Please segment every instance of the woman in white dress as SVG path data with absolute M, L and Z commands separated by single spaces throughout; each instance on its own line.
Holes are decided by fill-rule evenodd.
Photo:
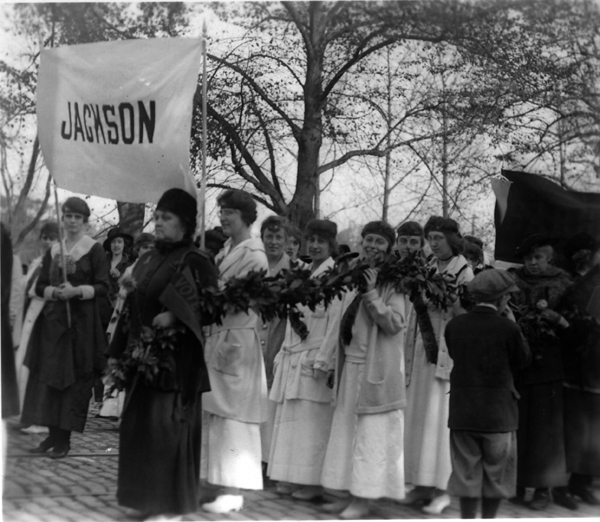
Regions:
M 221 326 L 212 325 L 205 347 L 205 354 L 212 391 L 203 395 L 203 417 L 201 463 L 201 479 L 207 479 L 209 483 L 222 486 L 222 491 L 213 502 L 203 504 L 202 509 L 215 513 L 225 513 L 243 508 L 243 497 L 239 489 L 263 489 L 260 426 L 267 418 L 267 391 L 265 370 L 259 335 L 260 318 L 254 310 L 246 312 L 230 313 L 225 316 Z M 221 226 L 228 239 L 215 261 L 219 270 L 220 281 L 224 283 L 235 277 L 242 277 L 253 271 L 268 270 L 268 262 L 261 238 L 251 238 L 250 227 L 257 217 L 256 204 L 250 194 L 239 190 L 227 190 L 218 197 Z
M 337 490 L 349 491 L 351 496 L 323 506 L 325 511 L 332 512 L 340 511 L 340 519 L 356 519 L 368 515 L 370 500 L 384 497 L 398 499 L 404 498 L 404 470 L 403 443 L 405 395 L 403 354 L 405 318 L 405 295 L 397 293 L 391 284 L 377 284 L 377 267 L 390 253 L 396 237 L 393 228 L 381 220 L 366 224 L 362 231 L 362 256 L 372 265 L 365 273 L 366 289 L 363 293 L 355 291 L 345 295 L 346 308 L 342 318 L 335 373 L 337 394 L 333 422 L 323 469 L 322 482 L 324 487 Z
M 328 371 L 333 370 L 333 359 L 337 343 L 341 310 L 341 301 L 336 299 L 327 307 L 321 304 L 311 311 L 308 306 L 298 306 L 309 333 L 305 337 L 292 321 L 288 319 L 283 345 L 275 360 L 275 373 L 270 399 L 277 405 L 268 471 L 269 478 L 282 482 L 277 489 L 281 493 L 291 493 L 295 499 L 309 500 L 323 494 L 320 484 L 323 463 L 333 415 L 332 400 L 332 389 L 327 386 Z M 337 226 L 332 221 L 315 219 L 308 223 L 305 232 L 308 249 L 312 262 L 309 266 L 311 277 L 317 277 L 334 267 L 337 248 L 336 240 Z M 296 485 L 305 486 L 293 491 Z
M 31 262 L 27 273 L 25 285 L 25 315 L 19 347 L 17 351 L 15 360 L 19 390 L 20 407 L 22 408 L 29 374 L 29 370 L 23 363 L 31 335 L 33 327 L 43 308 L 45 303 L 45 299 L 36 295 L 35 288 L 38 277 L 41 270 L 42 261 L 44 254 L 59 240 L 59 231 L 57 222 L 47 222 L 42 227 L 39 238 L 42 251 L 42 254 Z M 39 426 L 33 425 L 22 428 L 21 431 L 25 433 L 47 433 L 49 429 L 45 426 Z
M 288 242 L 288 221 L 280 216 L 273 215 L 266 218 L 261 225 L 261 237 L 269 265 L 268 276 L 273 277 L 283 270 L 290 270 L 291 261 L 288 255 L 284 250 Z M 285 336 L 286 322 L 284 318 L 276 317 L 269 321 L 262 320 L 259 331 L 262 350 L 264 358 L 268 392 L 270 392 L 274 377 L 274 360 L 282 345 Z M 269 459 L 276 408 L 276 404 L 268 400 L 268 419 L 261 424 L 261 439 L 263 467 L 265 471 Z
M 427 311 L 435 337 L 437 351 L 425 346 L 420 330 L 417 334 L 410 368 L 407 368 L 407 396 L 405 446 L 405 461 L 406 481 L 415 487 L 407 493 L 405 503 L 427 502 L 422 511 L 435 515 L 440 514 L 450 503 L 450 497 L 445 491 L 452 470 L 451 466 L 448 422 L 449 394 L 450 387 L 449 378 L 452 367 L 444 337 L 445 326 L 454 316 L 464 312 L 457 301 L 452 308 L 444 311 L 427 302 Z M 473 278 L 473 273 L 466 260 L 461 254 L 462 244 L 457 223 L 449 218 L 432 216 L 425 225 L 425 235 L 434 255 L 430 262 L 436 272 L 456 276 L 458 284 L 465 284 Z

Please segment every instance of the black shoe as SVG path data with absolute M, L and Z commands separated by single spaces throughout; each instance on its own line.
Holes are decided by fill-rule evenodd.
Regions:
M 526 491 L 525 487 L 519 486 L 517 486 L 516 491 L 516 495 L 513 497 L 509 498 L 509 502 L 510 502 L 517 505 L 521 505 L 523 506 L 528 504 L 525 501 Z
M 48 437 L 43 441 L 35 448 L 34 448 L 27 450 L 31 453 L 45 453 L 50 449 L 51 449 L 55 446 L 55 442 L 49 437 Z
M 577 510 L 578 506 L 574 498 L 569 492 L 565 486 L 561 488 L 554 488 L 552 491 L 552 495 L 554 503 L 558 505 L 566 508 L 570 510 Z
M 591 490 L 585 487 L 569 487 L 569 493 L 573 496 L 579 497 L 582 501 L 590 505 L 600 505 L 600 500 L 594 494 Z
M 53 450 L 49 455 L 50 458 L 54 459 L 58 459 L 63 458 L 67 455 L 70 450 L 70 445 L 66 445 L 56 446 Z
M 540 511 L 544 510 L 548 507 L 550 500 L 550 493 L 548 489 L 536 489 L 534 493 L 533 499 L 531 501 L 528 505 L 529 508 L 535 510 Z

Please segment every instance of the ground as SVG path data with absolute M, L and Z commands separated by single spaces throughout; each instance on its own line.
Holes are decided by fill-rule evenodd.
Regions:
M 28 453 L 28 449 L 37 446 L 45 435 L 25 435 L 19 429 L 18 419 L 8 420 L 8 454 L 3 495 L 3 519 L 7 522 L 48 522 L 117 521 L 132 520 L 131 512 L 119 506 L 116 500 L 116 490 L 118 455 L 118 430 L 116 421 L 95 417 L 97 410 L 92 410 L 84 434 L 73 433 L 71 451 L 66 458 L 58 460 Z M 273 483 L 267 483 L 265 490 L 245 493 L 245 506 L 241 511 L 230 515 L 210 515 L 199 508 L 195 513 L 185 517 L 185 520 L 330 520 L 337 517 L 322 512 L 319 506 L 322 501 L 299 501 L 277 494 Z M 551 504 L 548 510 L 539 512 L 504 501 L 501 505 L 498 516 L 504 518 L 600 517 L 600 508 L 579 503 L 579 510 L 573 511 Z M 403 506 L 390 500 L 372 502 L 371 519 L 434 519 L 416 508 Z M 440 518 L 460 518 L 457 499 L 453 497 L 451 506 L 444 511 Z M 204 487 L 201 494 L 207 498 L 215 492 L 212 488 Z M 595 481 L 596 494 L 600 497 L 600 482 Z

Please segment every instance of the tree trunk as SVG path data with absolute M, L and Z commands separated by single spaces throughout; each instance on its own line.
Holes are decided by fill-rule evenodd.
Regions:
M 322 119 L 322 91 L 324 49 L 321 44 L 326 28 L 326 12 L 320 2 L 313 2 L 310 7 L 310 41 L 305 41 L 307 58 L 307 66 L 306 79 L 304 87 L 304 119 L 302 128 L 298 137 L 298 157 L 297 180 L 295 192 L 290 204 L 288 217 L 294 224 L 303 229 L 309 221 L 315 217 L 315 198 L 318 188 L 318 171 L 323 130 Z
M 145 204 L 130 203 L 117 201 L 117 206 L 119 217 L 119 226 L 127 233 L 136 238 L 142 231 L 144 223 L 145 209 Z

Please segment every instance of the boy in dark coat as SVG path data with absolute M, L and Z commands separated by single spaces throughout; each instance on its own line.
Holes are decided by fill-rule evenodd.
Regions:
M 473 310 L 450 321 L 444 333 L 449 353 L 454 362 L 450 380 L 451 385 L 449 415 L 451 454 L 453 471 L 448 486 L 449 492 L 460 497 L 461 518 L 476 518 L 479 497 L 482 497 L 482 518 L 494 518 L 502 498 L 514 497 L 516 485 L 516 432 L 518 425 L 518 396 L 512 376 L 530 361 L 531 355 L 517 324 L 500 315 L 506 306 L 511 292 L 519 291 L 510 274 L 502 270 L 490 269 L 479 273 L 466 287 L 476 303 Z

